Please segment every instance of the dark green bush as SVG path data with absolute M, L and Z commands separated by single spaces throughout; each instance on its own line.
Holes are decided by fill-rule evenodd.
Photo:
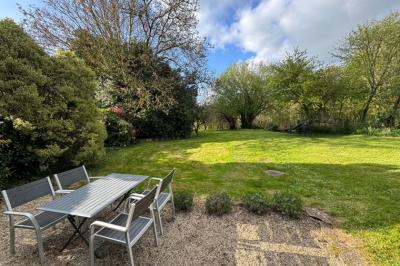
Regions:
M 189 211 L 192 209 L 193 201 L 193 193 L 192 193 L 188 191 L 178 191 L 174 193 L 174 202 L 176 210 L 181 211 Z
M 280 213 L 283 215 L 293 218 L 299 218 L 303 211 L 303 203 L 302 199 L 298 196 L 289 192 L 279 192 L 281 193 L 276 193 L 273 197 L 271 201 L 271 208 L 275 211 Z
M 195 115 L 196 94 L 192 91 L 176 83 L 176 87 L 174 91 L 174 96 L 176 103 L 171 106 L 167 112 L 155 109 L 149 109 L 142 113 L 139 118 L 135 119 L 135 128 L 137 131 L 137 138 L 144 138 L 166 139 L 185 138 L 190 137 L 192 132 Z
M 269 209 L 269 203 L 267 198 L 257 191 L 256 193 L 253 193 L 245 195 L 242 201 L 244 207 L 250 211 L 258 215 L 262 215 L 266 213 Z
M 93 72 L 79 59 L 71 52 L 59 52 L 54 56 L 50 56 L 41 49 L 28 34 L 12 20 L 6 19 L 0 21 L 0 138 L 1 167 L 0 172 L 2 176 L 1 185 L 6 186 L 49 173 L 64 170 L 75 165 L 91 163 L 104 153 L 104 140 L 106 135 L 101 115 L 96 105 L 94 97 L 96 86 L 96 78 Z
M 127 146 L 131 144 L 134 140 L 134 130 L 132 125 L 128 122 L 114 114 L 108 111 L 107 111 L 105 115 L 105 124 L 107 133 L 107 137 L 105 141 L 106 146 Z
M 208 214 L 211 214 L 219 216 L 230 212 L 232 208 L 232 202 L 230 196 L 225 192 L 218 192 L 208 197 L 205 204 Z

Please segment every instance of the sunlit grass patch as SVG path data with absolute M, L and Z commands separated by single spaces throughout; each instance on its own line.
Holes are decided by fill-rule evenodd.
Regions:
M 372 137 L 359 135 L 343 136 L 306 136 L 267 132 L 262 130 L 237 130 L 235 131 L 214 131 L 204 132 L 190 139 L 159 142 L 147 142 L 120 149 L 110 150 L 102 165 L 93 171 L 98 175 L 113 172 L 121 172 L 143 174 L 153 176 L 162 176 L 172 167 L 177 168 L 174 186 L 178 189 L 186 189 L 194 192 L 196 196 L 203 197 L 221 190 L 227 191 L 236 201 L 245 194 L 258 191 L 267 194 L 272 194 L 277 191 L 289 190 L 302 196 L 306 204 L 324 208 L 341 222 L 341 226 L 363 240 L 369 255 L 379 262 L 388 265 L 394 265 L 400 261 L 400 242 L 398 232 L 400 225 L 400 151 L 400 138 L 390 137 Z M 280 176 L 270 176 L 265 173 L 266 169 L 278 170 L 286 173 Z

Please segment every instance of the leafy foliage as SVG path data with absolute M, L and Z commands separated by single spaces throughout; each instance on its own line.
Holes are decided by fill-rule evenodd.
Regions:
M 221 216 L 230 212 L 232 208 L 232 204 L 230 196 L 225 192 L 218 192 L 212 195 L 211 195 L 207 198 L 205 206 L 208 213 L 214 215 Z
M 236 128 L 236 120 L 239 115 L 242 128 L 251 128 L 254 120 L 261 112 L 265 111 L 270 101 L 270 92 L 267 85 L 266 79 L 262 72 L 258 69 L 253 69 L 247 64 L 239 63 L 231 66 L 216 80 L 214 88 L 215 98 L 215 104 L 217 109 L 229 123 L 231 129 Z
M 394 109 L 397 114 L 400 103 L 400 97 L 397 91 L 394 95 L 389 91 L 394 88 L 390 86 L 391 78 L 398 75 L 400 54 L 400 14 L 396 12 L 379 21 L 373 21 L 360 26 L 348 35 L 338 50 L 338 57 L 342 59 L 347 66 L 356 74 L 358 79 L 361 78 L 362 88 L 362 106 L 359 112 L 359 119 L 361 123 L 365 123 L 373 103 L 382 99 L 381 97 L 389 96 L 394 104 Z M 393 125 L 394 114 L 390 113 L 385 122 Z
M 269 202 L 267 198 L 257 191 L 256 193 L 248 194 L 242 199 L 243 206 L 251 212 L 252 212 L 258 215 L 262 215 L 266 213 L 269 209 Z
M 279 192 L 274 195 L 271 201 L 271 208 L 275 211 L 292 218 L 299 218 L 303 211 L 303 202 L 301 198 L 300 197 L 289 192 Z
M 143 43 L 123 44 L 124 58 L 124 65 L 116 64 L 104 70 L 102 65 L 98 64 L 99 60 L 93 60 L 92 54 L 86 52 L 97 49 L 98 40 L 85 32 L 81 32 L 73 44 L 72 48 L 96 69 L 100 80 L 107 80 L 101 84 L 103 88 L 107 87 L 107 93 L 111 99 L 112 105 L 117 106 L 123 109 L 127 120 L 133 125 L 138 138 L 169 138 L 188 137 L 191 133 L 196 103 L 197 89 L 190 76 L 183 77 L 179 71 L 173 69 L 162 59 L 158 57 Z M 92 45 L 96 48 L 89 49 Z M 110 60 L 109 64 L 115 61 Z
M 107 133 L 107 137 L 104 143 L 108 146 L 127 146 L 134 142 L 135 136 L 133 126 L 129 123 L 111 112 L 107 110 L 105 113 L 105 125 Z
M 1 97 L 0 112 L 3 116 L 0 125 L 0 153 L 5 159 L 2 163 L 2 172 L 8 172 L 7 184 L 18 181 L 24 178 L 30 178 L 42 172 L 64 169 L 73 165 L 93 162 L 104 153 L 103 144 L 105 137 L 105 132 L 100 113 L 97 108 L 94 99 L 94 94 L 96 86 L 94 74 L 82 61 L 69 52 L 60 52 L 52 57 L 48 56 L 20 27 L 10 20 L 0 20 L 0 93 Z
M 178 191 L 174 192 L 174 201 L 175 207 L 177 210 L 184 211 L 189 211 L 192 209 L 193 203 L 193 193 L 192 193 L 188 191 Z

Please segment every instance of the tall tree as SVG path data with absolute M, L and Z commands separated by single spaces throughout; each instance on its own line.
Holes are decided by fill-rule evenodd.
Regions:
M 200 86 L 207 79 L 206 58 L 206 49 L 208 45 L 205 39 L 200 36 L 197 30 L 197 22 L 196 14 L 199 8 L 198 0 L 112 0 L 108 1 L 86 0 L 42 0 L 41 5 L 22 10 L 25 16 L 25 24 L 29 32 L 42 44 L 46 47 L 55 48 L 79 48 L 81 56 L 91 65 L 96 67 L 97 74 L 104 78 L 110 78 L 110 73 L 116 70 L 118 71 L 121 88 L 130 90 L 134 94 L 135 105 L 148 104 L 149 95 L 145 86 L 137 79 L 133 85 L 130 68 L 133 61 L 125 59 L 127 54 L 136 54 L 137 44 L 143 45 L 157 57 L 179 71 L 182 78 L 189 78 Z M 167 109 L 165 103 L 172 105 L 174 101 L 164 95 L 165 102 L 155 100 L 152 104 L 162 109 Z
M 236 119 L 235 114 L 240 117 L 241 124 L 242 128 L 251 128 L 254 120 L 260 113 L 266 110 L 270 102 L 270 92 L 268 89 L 265 72 L 263 72 L 259 66 L 253 66 L 253 69 L 249 64 L 243 63 L 238 63 L 229 67 L 227 71 L 222 74 L 216 81 L 214 89 L 217 98 L 217 102 L 220 106 L 221 112 L 227 118 L 228 122 L 234 118 Z
M 94 94 L 96 86 L 96 78 L 90 68 L 85 65 L 83 61 L 70 52 L 61 52 L 52 57 L 48 55 L 14 22 L 10 20 L 1 20 L 0 25 L 0 110 L 1 117 L 0 126 L 0 181 L 6 181 L 1 186 L 17 181 L 22 178 L 32 178 L 41 172 L 48 172 L 62 170 L 70 166 L 93 161 L 104 153 L 103 145 L 105 137 L 105 132 L 101 116 L 94 100 Z
M 393 74 L 393 66 L 400 52 L 400 13 L 394 13 L 379 21 L 374 21 L 360 26 L 346 37 L 343 43 L 338 49 L 336 56 L 342 59 L 346 64 L 350 64 L 359 70 L 359 74 L 365 79 L 366 97 L 365 101 L 360 112 L 360 122 L 365 123 L 372 103 L 377 96 L 383 89 L 387 88 L 387 84 L 390 78 Z
M 322 95 L 323 93 L 323 88 L 320 77 L 317 71 L 317 64 L 313 58 L 308 57 L 307 52 L 296 49 L 292 53 L 288 53 L 286 57 L 279 63 L 272 65 L 271 77 L 270 77 L 269 82 L 274 91 L 274 95 L 284 101 L 289 103 L 298 105 L 304 118 L 302 124 L 311 125 L 316 120 L 323 105 Z

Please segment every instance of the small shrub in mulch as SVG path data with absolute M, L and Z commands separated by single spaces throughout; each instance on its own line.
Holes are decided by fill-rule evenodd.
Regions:
M 232 208 L 232 202 L 230 196 L 225 192 L 218 192 L 208 197 L 205 204 L 206 209 L 208 214 L 213 215 L 221 216 L 230 212 Z
M 270 205 L 272 209 L 273 210 L 286 216 L 293 218 L 300 218 L 301 215 L 303 211 L 303 203 L 302 199 L 298 196 L 289 192 L 281 192 L 275 194 L 272 199 Z
M 188 191 L 178 191 L 174 193 L 174 204 L 177 211 L 189 211 L 192 209 L 193 203 L 193 193 L 192 193 Z
M 253 193 L 245 195 L 242 200 L 242 204 L 246 209 L 255 214 L 260 215 L 267 213 L 270 208 L 270 205 L 268 200 L 265 196 L 258 192 L 254 193 Z

